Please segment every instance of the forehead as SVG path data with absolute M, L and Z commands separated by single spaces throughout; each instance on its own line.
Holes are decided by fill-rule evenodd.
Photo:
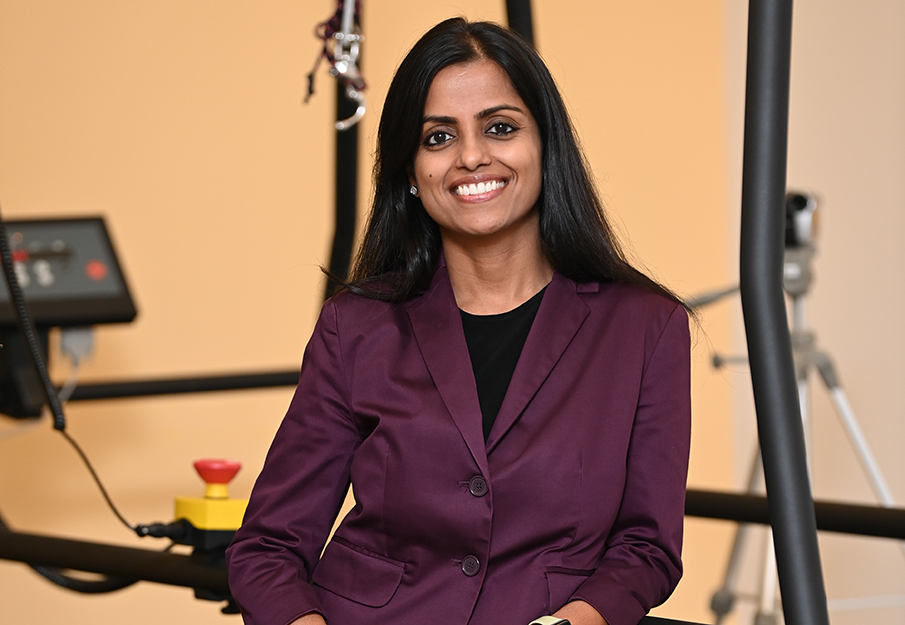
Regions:
M 517 106 L 527 113 L 527 108 L 515 89 L 508 75 L 498 64 L 488 59 L 447 66 L 438 72 L 430 86 L 425 103 L 425 116 L 447 114 L 454 110 L 466 112 L 470 109 L 474 112 L 502 104 Z

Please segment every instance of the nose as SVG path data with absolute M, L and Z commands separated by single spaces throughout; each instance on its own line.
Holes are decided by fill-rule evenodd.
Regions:
M 459 141 L 458 166 L 465 169 L 473 171 L 484 165 L 488 165 L 491 160 L 486 139 L 482 133 L 465 133 L 465 136 L 461 136 Z

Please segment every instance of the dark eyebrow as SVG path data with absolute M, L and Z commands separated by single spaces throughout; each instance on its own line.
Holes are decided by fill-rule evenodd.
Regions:
M 524 111 L 518 107 L 514 105 L 505 104 L 501 104 L 484 110 L 479 112 L 475 117 L 477 119 L 483 119 L 492 115 L 502 110 L 509 110 L 524 114 Z
M 489 117 L 502 110 L 509 110 L 524 114 L 524 111 L 515 105 L 502 104 L 480 111 L 475 115 L 475 119 L 483 119 Z M 444 124 L 454 124 L 457 122 L 456 118 L 445 116 L 424 116 L 422 123 L 434 122 Z
M 433 122 L 444 124 L 455 124 L 457 120 L 453 117 L 441 116 L 424 116 L 422 123 Z

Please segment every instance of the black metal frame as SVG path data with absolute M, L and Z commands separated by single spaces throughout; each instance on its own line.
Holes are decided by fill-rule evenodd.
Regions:
M 534 44 L 534 37 L 533 20 L 530 0 L 507 0 L 506 4 L 508 25 L 511 30 L 519 34 L 533 46 Z
M 792 0 L 754 0 L 749 3 L 747 70 L 742 197 L 740 285 L 760 442 L 785 621 L 790 625 L 828 625 L 829 621 L 816 532 L 816 522 L 808 476 L 804 438 L 782 281 L 784 250 L 786 172 L 791 48 Z
M 102 574 L 111 577 L 149 581 L 164 584 L 187 587 L 228 594 L 227 571 L 225 564 L 206 564 L 188 555 L 105 544 L 11 531 L 0 531 L 0 558 L 37 565 Z
M 741 261 L 741 292 L 768 498 L 689 491 L 686 503 L 687 514 L 762 523 L 768 520 L 773 529 L 785 620 L 790 625 L 829 625 L 816 533 L 817 528 L 903 539 L 905 510 L 813 502 L 807 475 L 804 441 L 782 285 L 783 242 L 792 8 L 791 0 L 755 0 L 749 3 L 748 47 L 742 203 Z M 0 532 L 0 558 L 213 590 L 227 590 L 225 568 L 198 565 L 186 556 L 10 532 Z M 95 399 L 179 392 L 193 392 L 296 384 L 298 371 L 276 373 L 92 385 L 79 388 L 71 399 Z M 346 278 L 354 233 L 357 168 L 357 132 L 353 129 L 337 133 L 337 231 L 329 270 L 339 277 Z M 533 42 L 530 0 L 507 1 L 507 14 L 512 28 Z M 337 93 L 337 120 L 349 117 L 340 88 Z M 648 616 L 642 623 L 680 623 Z
M 825 501 L 813 501 L 813 509 L 817 530 L 892 539 L 905 540 L 905 508 L 890 508 Z M 735 521 L 740 523 L 771 524 L 770 503 L 767 497 L 745 494 L 729 493 L 688 489 L 686 494 L 685 513 L 688 516 Z
M 349 276 L 357 220 L 358 172 L 358 123 L 349 127 L 335 132 L 335 228 L 328 269 L 329 273 L 325 290 L 325 299 L 332 295 L 340 281 L 345 281 Z M 344 84 L 339 79 L 336 83 L 336 120 L 346 120 L 354 114 L 358 105 L 346 97 Z
M 101 400 L 143 397 L 161 395 L 258 389 L 297 385 L 299 378 L 299 369 L 256 373 L 200 376 L 190 377 L 115 381 L 88 383 L 77 386 L 68 401 Z

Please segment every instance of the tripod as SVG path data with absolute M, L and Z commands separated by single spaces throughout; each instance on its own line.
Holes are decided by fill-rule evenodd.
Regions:
M 809 241 L 804 244 L 787 246 L 784 261 L 783 286 L 790 299 L 792 312 L 791 337 L 801 412 L 807 442 L 810 423 L 809 380 L 811 372 L 816 370 L 829 394 L 846 433 L 878 499 L 883 507 L 895 507 L 895 501 L 862 431 L 840 382 L 832 360 L 827 353 L 818 349 L 815 334 L 807 328 L 806 315 L 807 293 L 811 283 L 811 263 L 815 250 Z M 737 529 L 722 586 L 712 595 L 711 608 L 716 616 L 716 625 L 720 625 L 731 610 L 737 595 L 733 589 L 737 582 L 741 553 L 749 526 L 742 524 Z M 772 537 L 769 533 L 766 541 L 758 610 L 754 625 L 775 625 L 778 621 L 776 610 L 778 586 Z M 762 471 L 759 449 L 755 449 L 748 485 L 748 493 L 757 489 Z M 714 356 L 714 366 L 720 366 L 728 360 Z M 721 297 L 732 290 L 725 290 L 714 295 Z M 705 296 L 704 302 L 713 301 Z M 900 544 L 905 552 L 905 543 Z

